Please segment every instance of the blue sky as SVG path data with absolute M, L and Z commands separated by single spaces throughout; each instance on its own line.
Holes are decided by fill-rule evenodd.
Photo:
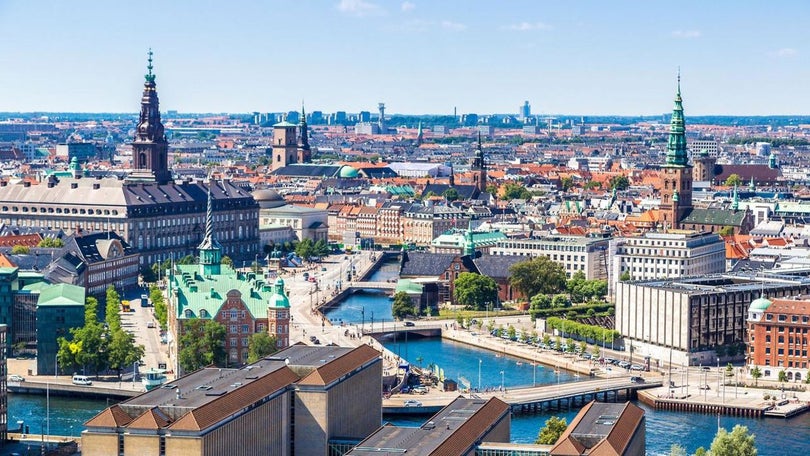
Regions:
M 271 112 L 298 109 L 303 98 L 308 110 L 374 111 L 381 100 L 389 113 L 467 113 L 513 113 L 527 99 L 536 114 L 659 114 L 671 110 L 677 67 L 681 68 L 686 115 L 730 114 L 735 115 L 810 114 L 810 5 L 801 1 L 607 1 L 353 0 L 181 1 L 0 0 L 0 67 L 0 111 L 137 112 L 148 48 L 155 51 L 155 69 L 162 108 L 190 112 Z

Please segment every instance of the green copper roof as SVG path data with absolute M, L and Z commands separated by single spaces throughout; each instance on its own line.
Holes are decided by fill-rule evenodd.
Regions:
M 670 126 L 670 132 L 667 145 L 666 160 L 665 166 L 674 167 L 684 167 L 688 165 L 687 150 L 685 132 L 685 125 L 680 87 L 680 73 L 678 79 L 677 91 Z
M 407 294 L 421 295 L 423 291 L 423 285 L 412 281 L 408 279 L 400 279 L 397 283 L 395 293 L 404 292 L 409 293 Z
M 746 211 L 731 211 L 725 210 L 703 209 L 694 208 L 681 220 L 680 224 L 710 225 L 715 226 L 742 226 L 746 215 Z
M 748 311 L 751 312 L 760 312 L 764 311 L 768 309 L 772 303 L 771 301 L 764 297 L 760 297 L 753 301 L 750 305 Z
M 205 277 L 201 276 L 198 265 L 176 265 L 170 278 L 173 288 L 177 293 L 177 318 L 186 318 L 185 311 L 190 310 L 192 319 L 200 317 L 200 311 L 204 309 L 207 313 L 206 318 L 210 318 L 217 313 L 225 301 L 228 293 L 235 290 L 241 294 L 241 298 L 254 318 L 265 318 L 267 313 L 267 306 L 273 294 L 272 287 L 254 274 L 246 274 L 238 273 L 231 267 L 223 264 L 219 274 Z
M 357 178 L 358 176 L 358 170 L 350 166 L 346 165 L 345 165 L 340 168 L 339 175 L 340 178 Z
M 37 304 L 39 306 L 85 306 L 85 288 L 68 284 L 57 284 L 42 288 L 40 292 Z
M 280 308 L 289 308 L 290 306 L 289 300 L 285 293 L 284 288 L 285 285 L 283 280 L 279 276 L 275 281 L 273 293 L 269 300 L 269 307 Z

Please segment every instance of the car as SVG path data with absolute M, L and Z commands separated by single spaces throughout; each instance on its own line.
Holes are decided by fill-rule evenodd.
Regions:
M 327 268 L 326 267 L 322 267 L 321 270 L 322 272 L 326 272 L 327 270 Z
M 153 321 L 149 321 L 148 323 L 147 321 L 147 328 L 155 328 L 156 326 L 154 322 Z
M 24 382 L 25 380 L 25 378 L 21 376 L 16 374 L 11 374 L 13 375 L 8 376 L 8 381 L 15 382 Z
M 710 390 L 710 388 L 708 384 L 704 384 L 699 387 L 700 390 Z
M 632 364 L 630 367 L 631 370 L 639 371 L 643 371 L 644 369 L 644 367 L 640 365 L 636 364 Z
M 419 401 L 415 400 L 407 400 L 404 402 L 404 406 L 407 407 L 421 407 L 422 405 L 423 404 Z
M 411 321 L 405 321 L 404 324 L 404 326 L 408 327 L 412 327 L 415 326 L 415 323 Z
M 411 387 L 411 391 L 415 393 L 424 394 L 428 393 L 428 388 L 424 386 L 416 386 L 412 388 Z
M 90 386 L 92 385 L 92 381 L 86 376 L 82 375 L 73 375 L 72 379 L 72 383 L 76 385 Z
M 702 366 L 701 370 L 702 369 L 704 371 L 709 371 L 712 369 L 708 366 Z
M 313 335 L 312 334 L 309 338 L 310 342 L 314 342 L 313 343 L 317 340 L 317 337 Z
M 638 376 L 634 376 L 630 378 L 631 382 L 636 383 L 644 383 L 645 381 L 646 380 L 642 377 Z

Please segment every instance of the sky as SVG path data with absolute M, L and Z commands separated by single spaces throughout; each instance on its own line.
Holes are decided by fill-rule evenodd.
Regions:
M 299 110 L 303 100 L 308 111 L 376 111 L 378 102 L 385 102 L 387 114 L 516 113 L 526 99 L 536 115 L 656 115 L 671 111 L 679 67 L 686 115 L 810 115 L 810 4 L 805 1 L 689 0 L 672 1 L 418 0 L 227 0 L 118 1 L 84 0 L 0 0 L 0 111 L 137 112 L 149 48 L 153 49 L 161 109 L 185 112 L 274 112 Z

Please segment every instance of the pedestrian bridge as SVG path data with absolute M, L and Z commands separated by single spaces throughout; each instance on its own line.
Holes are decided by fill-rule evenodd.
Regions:
M 359 289 L 369 289 L 392 290 L 396 290 L 397 282 L 364 282 L 360 281 L 358 282 L 350 282 L 347 284 L 348 288 Z
M 426 337 L 434 337 L 441 336 L 442 329 L 445 328 L 443 324 L 436 323 L 430 324 L 416 324 L 412 326 L 407 326 L 402 322 L 392 322 L 375 322 L 373 325 L 366 322 L 363 328 L 363 334 L 372 336 L 378 339 L 401 334 L 417 334 Z

